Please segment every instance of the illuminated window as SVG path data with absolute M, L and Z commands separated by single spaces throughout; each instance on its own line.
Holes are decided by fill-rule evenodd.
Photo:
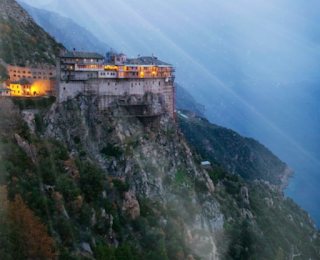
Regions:
M 84 59 L 84 63 L 85 62 L 88 60 Z
M 89 60 L 92 62 L 93 62 L 93 59 Z
M 76 59 L 76 62 L 79 62 L 79 59 Z

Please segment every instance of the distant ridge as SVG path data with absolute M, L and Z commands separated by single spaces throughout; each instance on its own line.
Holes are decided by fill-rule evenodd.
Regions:
M 36 8 L 29 5 L 25 3 L 20 1 L 21 6 L 27 11 L 37 24 L 50 34 L 59 42 L 63 44 L 68 50 L 72 50 L 74 47 L 78 50 L 84 50 L 88 52 L 97 52 L 103 54 L 110 49 L 109 45 L 101 41 L 89 31 L 72 20 L 72 19 L 64 17 L 56 13 L 42 9 Z

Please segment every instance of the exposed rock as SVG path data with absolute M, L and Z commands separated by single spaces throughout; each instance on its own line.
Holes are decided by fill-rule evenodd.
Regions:
M 28 110 L 23 110 L 21 111 L 23 118 L 23 119 L 27 124 L 29 128 L 31 133 L 34 133 L 35 131 L 36 124 L 35 123 L 35 115 L 38 114 L 38 110 L 34 109 L 26 109 Z
M 90 254 L 91 256 L 93 253 L 91 247 L 89 243 L 82 242 L 80 245 L 82 250 L 85 251 L 85 252 Z
M 243 208 L 241 209 L 240 210 L 241 216 L 245 219 L 253 219 L 253 215 L 251 211 L 247 209 Z
M 196 178 L 202 181 L 208 188 L 204 196 L 206 200 L 199 202 L 195 193 L 190 193 L 192 203 L 200 208 L 195 215 L 194 222 L 187 225 L 189 231 L 198 228 L 212 232 L 223 229 L 224 218 L 214 197 L 214 185 L 207 172 L 195 163 L 190 150 L 181 134 L 168 116 L 164 115 L 153 120 L 145 121 L 138 118 L 123 116 L 128 114 L 127 110 L 120 106 L 115 106 L 103 111 L 99 111 L 97 99 L 82 95 L 77 98 L 60 104 L 54 104 L 44 120 L 47 125 L 45 135 L 65 142 L 72 149 L 77 149 L 78 145 L 82 146 L 86 153 L 86 159 L 91 161 L 107 174 L 106 179 L 111 190 L 115 190 L 112 180 L 116 179 L 128 183 L 131 191 L 123 193 L 124 199 L 119 206 L 122 212 L 129 215 L 133 219 L 140 215 L 140 206 L 136 196 L 145 197 L 165 203 L 172 199 L 171 185 L 164 184 L 167 179 L 174 180 L 178 171 L 183 171 L 184 179 L 192 180 Z M 101 216 L 109 222 L 110 229 L 108 233 L 110 244 L 117 244 L 112 228 L 113 224 L 113 217 L 102 210 Z M 155 96 L 150 99 L 152 106 L 149 111 L 158 112 L 163 108 L 153 102 L 157 102 Z M 180 184 L 181 186 L 192 190 L 191 181 Z M 75 144 L 73 138 L 79 136 L 80 144 Z M 103 197 L 111 199 L 112 194 L 103 193 Z M 166 220 L 162 220 L 162 225 L 166 226 Z M 129 102 L 138 102 L 136 99 Z
M 69 218 L 69 216 L 63 204 L 61 207 L 61 212 L 65 218 L 66 217 L 68 220 Z
M 273 199 L 271 198 L 267 198 L 263 199 L 265 200 L 268 206 L 268 207 L 273 208 L 274 204 Z
M 247 187 L 242 187 L 240 191 L 240 194 L 243 200 L 246 204 L 250 204 L 249 197 L 249 192 Z
M 36 161 L 35 155 L 34 154 L 32 148 L 29 143 L 25 141 L 17 134 L 15 134 L 15 138 L 18 144 L 23 150 L 31 159 L 34 164 Z
M 122 210 L 128 213 L 132 219 L 134 219 L 140 215 L 140 207 L 139 203 L 136 198 L 135 194 L 131 191 L 127 192 L 125 192 L 125 199 L 123 205 Z

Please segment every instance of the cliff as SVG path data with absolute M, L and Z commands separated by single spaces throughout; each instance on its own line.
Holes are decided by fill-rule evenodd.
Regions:
M 289 255 L 292 244 L 296 251 L 307 257 L 315 258 L 319 243 L 317 231 L 310 216 L 289 199 L 284 196 L 279 187 L 264 180 L 250 180 L 229 172 L 220 164 L 215 163 L 211 169 L 200 168 L 199 162 L 204 159 L 202 151 L 197 152 L 192 144 L 188 144 L 180 130 L 166 115 L 150 119 L 131 117 L 126 109 L 114 103 L 108 110 L 99 111 L 96 97 L 80 95 L 74 99 L 58 104 L 37 100 L 28 102 L 28 108 L 38 109 L 36 115 L 25 118 L 29 126 L 35 126 L 35 132 L 31 133 L 23 124 L 13 104 L 7 103 L 11 114 L 2 113 L 4 119 L 17 118 L 14 130 L 5 135 L 1 128 L 1 184 L 6 185 L 11 200 L 19 193 L 28 207 L 49 227 L 49 235 L 55 239 L 61 259 L 126 259 L 129 254 L 135 259 L 273 259 L 279 254 Z M 23 110 L 26 104 L 22 101 L 14 101 Z M 151 106 L 160 107 L 156 97 Z M 257 148 L 256 155 L 264 156 Z M 240 146 L 237 151 L 242 152 Z
M 54 99 L 0 99 L 0 256 L 4 260 L 41 259 L 81 260 L 90 259 L 179 260 L 286 259 L 294 253 L 299 254 L 301 259 L 318 259 L 320 245 L 319 234 L 310 215 L 283 194 L 282 189 L 291 171 L 288 166 L 255 140 L 243 137 L 231 130 L 211 124 L 205 119 L 185 111 L 188 118 L 179 116 L 177 124 L 164 113 L 156 113 L 152 116 L 142 117 L 133 117 L 129 107 L 119 105 L 115 101 L 108 109 L 100 110 L 96 96 L 79 94 L 74 98 L 58 104 Z M 17 64 L 24 64 L 30 57 L 30 64 L 50 63 L 53 58 L 53 51 L 50 59 L 38 59 L 39 51 L 52 50 L 61 48 L 13 1 L 0 0 L 2 16 L 0 23 L 16 30 L 17 37 L 9 38 L 9 32 L 0 31 L 7 39 L 1 37 L 2 58 Z M 10 54 L 10 46 L 28 40 L 29 34 L 43 39 L 30 47 L 22 46 Z M 146 94 L 145 98 L 150 100 L 150 111 L 162 111 L 161 96 Z M 186 94 L 187 100 L 179 100 L 191 107 L 201 110 L 191 97 Z M 205 160 L 211 161 L 211 167 L 203 168 L 199 163 Z M 32 53 L 33 48 L 39 48 L 38 54 Z

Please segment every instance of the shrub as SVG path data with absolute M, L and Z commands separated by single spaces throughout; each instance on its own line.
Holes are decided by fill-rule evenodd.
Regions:
M 85 195 L 85 199 L 89 202 L 95 201 L 102 192 L 104 187 L 103 180 L 104 180 L 102 172 L 92 165 L 88 164 L 84 165 L 83 164 L 79 167 L 80 171 L 80 187 L 82 191 Z
M 120 180 L 115 179 L 113 180 L 112 181 L 112 182 L 114 185 L 118 190 L 118 191 L 123 192 L 127 192 L 129 190 L 130 186 L 127 182 L 124 182 Z
M 107 156 L 114 157 L 120 157 L 123 153 L 122 149 L 118 147 L 116 147 L 110 144 L 107 145 L 107 146 L 103 148 L 100 152 L 101 153 Z

